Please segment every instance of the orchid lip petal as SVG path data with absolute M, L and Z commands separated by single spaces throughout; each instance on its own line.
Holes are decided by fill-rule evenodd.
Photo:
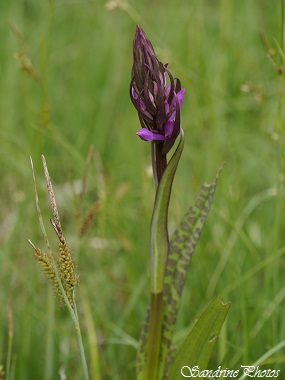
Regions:
M 165 140 L 166 140 L 166 137 L 160 134 L 154 133 L 145 128 L 143 128 L 136 132 L 136 133 L 142 140 L 147 141 Z

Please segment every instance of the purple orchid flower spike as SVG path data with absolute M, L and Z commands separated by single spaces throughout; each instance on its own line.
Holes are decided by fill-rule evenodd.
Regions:
M 152 45 L 141 28 L 137 26 L 133 44 L 133 57 L 132 78 L 130 86 L 130 97 L 137 111 L 142 128 L 136 133 L 142 140 L 151 141 L 153 145 L 153 156 L 155 177 L 159 181 L 166 166 L 166 155 L 174 144 L 176 139 L 180 132 L 180 109 L 183 102 L 185 89 L 181 87 L 180 79 L 174 79 L 167 68 L 167 64 L 163 64 L 157 59 Z

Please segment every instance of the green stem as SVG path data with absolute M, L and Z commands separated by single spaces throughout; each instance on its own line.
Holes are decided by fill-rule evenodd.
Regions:
M 55 322 L 54 319 L 55 318 L 54 314 L 55 310 L 54 305 L 55 301 L 54 294 L 53 296 L 51 289 L 48 293 L 47 300 L 47 320 L 46 339 L 45 358 L 44 369 L 43 374 L 44 380 L 48 380 L 52 379 L 53 375 L 54 367 L 54 334 L 53 334 Z
M 163 311 L 163 293 L 162 292 L 158 293 L 151 293 L 150 319 L 149 332 L 148 352 L 147 359 L 147 375 L 148 373 L 147 380 L 157 380 L 157 375 L 159 371 L 159 357 L 161 336 L 161 332 Z
M 8 339 L 8 349 L 7 353 L 6 368 L 6 379 L 9 380 L 11 379 L 11 374 L 10 370 L 11 366 L 12 350 L 13 335 L 9 334 Z
M 167 163 L 167 158 L 166 154 L 163 153 L 163 144 L 156 143 L 152 142 L 151 148 L 152 160 L 152 166 L 155 185 L 156 189 L 160 181 L 164 171 L 166 169 Z
M 85 380 L 89 380 L 89 377 L 87 364 L 86 359 L 85 352 L 82 339 L 81 331 L 78 318 L 77 310 L 75 302 L 74 303 L 74 310 L 75 308 L 74 316 L 77 318 L 73 319 L 74 321 L 74 322 L 76 329 L 78 340 L 80 351 L 82 364 L 84 376 Z
M 156 144 L 155 147 L 155 155 L 156 167 L 157 181 L 159 185 L 160 180 L 167 165 L 167 161 L 166 156 L 162 151 L 163 147 L 163 144 Z
M 13 334 L 13 313 L 12 309 L 11 300 L 12 299 L 8 298 L 7 306 L 8 332 L 8 347 L 6 363 L 6 375 L 5 379 L 10 380 L 10 377 L 12 380 L 11 371 L 10 373 L 11 365 L 12 354 Z
M 281 0 L 281 23 L 280 44 L 281 48 L 284 52 L 285 45 L 284 47 L 284 42 L 285 24 L 285 11 L 284 0 Z M 281 55 L 281 66 L 284 63 Z
M 66 305 L 70 313 L 72 319 L 74 323 L 77 335 L 79 346 L 81 357 L 82 366 L 85 380 L 89 380 L 88 368 L 87 365 L 84 347 L 83 344 L 80 326 L 79 321 L 76 304 L 75 302 L 74 293 L 73 294 L 73 308 L 69 301 L 67 297 L 61 281 L 58 272 L 57 268 L 54 262 L 53 261 L 53 266 L 60 289 Z

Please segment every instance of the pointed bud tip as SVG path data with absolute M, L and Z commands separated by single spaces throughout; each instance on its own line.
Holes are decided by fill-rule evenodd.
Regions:
M 145 34 L 143 30 L 140 26 L 140 25 L 137 24 L 136 29 L 136 34 L 141 34 L 145 35 Z

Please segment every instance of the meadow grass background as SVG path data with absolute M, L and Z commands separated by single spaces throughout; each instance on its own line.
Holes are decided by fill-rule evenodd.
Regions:
M 76 258 L 81 282 L 77 292 L 77 300 L 89 365 L 95 365 L 89 340 L 93 340 L 92 328 L 97 329 L 102 379 L 135 379 L 135 349 L 148 301 L 149 283 L 148 267 L 149 227 L 154 195 L 153 181 L 149 174 L 150 146 L 137 138 L 134 132 L 140 128 L 136 113 L 129 99 L 129 85 L 132 60 L 132 42 L 136 23 L 140 24 L 152 42 L 160 60 L 168 63 L 173 75 L 179 77 L 186 91 L 181 118 L 186 137 L 186 143 L 174 184 L 169 220 L 170 232 L 174 229 L 204 181 L 212 181 L 221 164 L 225 162 L 209 217 L 189 270 L 175 337 L 178 345 L 205 306 L 219 293 L 223 301 L 232 301 L 231 309 L 209 366 L 215 369 L 218 365 L 234 369 L 251 364 L 285 339 L 285 260 L 285 219 L 284 182 L 285 178 L 284 93 L 284 76 L 281 72 L 282 28 L 281 1 L 177 0 L 145 0 L 116 3 L 103 1 L 57 1 L 15 0 L 0 2 L 0 197 L 1 201 L 0 216 L 0 364 L 6 366 L 8 343 L 7 300 L 11 300 L 13 315 L 12 379 L 58 379 L 60 370 L 70 379 L 83 379 L 75 330 L 66 311 L 59 306 L 50 291 L 27 241 L 29 237 L 37 246 L 44 247 L 35 206 L 29 156 L 33 157 L 43 215 L 55 253 L 58 245 L 48 222 L 51 217 L 41 164 L 41 154 L 45 155 L 53 182 L 63 229 L 69 245 Z M 285 377 L 285 353 L 283 348 L 268 358 L 263 368 L 281 369 Z M 95 148 L 87 178 L 87 189 L 81 199 L 78 193 L 90 144 Z M 99 207 L 92 225 L 83 238 L 79 236 L 80 225 L 95 201 Z M 35 71 L 24 72 L 15 58 L 17 51 L 22 64 L 30 60 Z M 269 51 L 261 41 L 260 32 L 267 38 Z

